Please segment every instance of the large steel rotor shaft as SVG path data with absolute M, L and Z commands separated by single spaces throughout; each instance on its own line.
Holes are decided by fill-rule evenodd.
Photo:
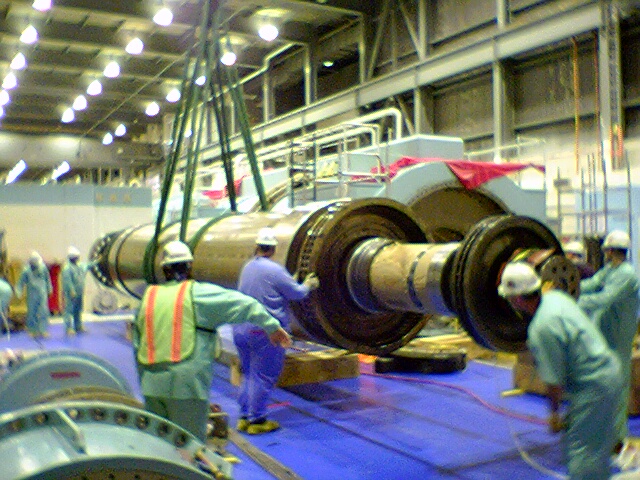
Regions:
M 429 314 L 457 316 L 470 334 L 483 346 L 516 352 L 524 347 L 528 321 L 517 316 L 496 293 L 496 285 L 502 267 L 516 251 L 523 249 L 549 249 L 562 253 L 559 242 L 545 226 L 533 219 L 511 215 L 495 215 L 480 221 L 461 242 L 438 244 L 428 242 L 425 233 L 408 208 L 396 201 L 385 199 L 366 199 L 354 201 L 338 201 L 294 210 L 289 213 L 255 213 L 189 221 L 187 239 L 194 253 L 193 274 L 196 279 L 235 288 L 243 265 L 254 253 L 254 241 L 259 228 L 270 227 L 275 229 L 279 243 L 275 259 L 302 277 L 312 271 L 318 275 L 321 285 L 307 300 L 292 305 L 297 321 L 293 328 L 318 342 L 370 354 L 388 353 L 404 345 L 421 330 Z M 110 234 L 98 241 L 92 249 L 93 273 L 104 284 L 140 297 L 146 285 L 143 275 L 143 258 L 155 229 L 151 224 Z M 159 246 L 178 237 L 179 224 L 166 227 L 159 239 Z M 159 255 L 155 255 L 155 277 L 162 282 Z

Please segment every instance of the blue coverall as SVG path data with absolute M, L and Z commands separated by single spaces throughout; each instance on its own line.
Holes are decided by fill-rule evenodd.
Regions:
M 248 323 L 233 326 L 233 336 L 244 376 L 239 395 L 240 416 L 252 422 L 265 419 L 269 396 L 276 383 L 284 365 L 285 349 L 271 344 L 265 333 Z M 283 266 L 268 258 L 257 256 L 250 260 L 244 267 L 240 276 L 238 290 L 260 301 L 273 316 L 279 320 L 283 329 L 288 330 L 289 324 L 288 302 L 304 299 L 309 294 L 309 289 L 295 280 Z
M 580 306 L 601 330 L 610 347 L 618 356 L 622 367 L 623 385 L 617 400 L 618 408 L 616 418 L 617 441 L 621 443 L 628 434 L 628 413 L 630 393 L 631 366 L 633 342 L 637 327 L 637 323 L 639 303 L 639 281 L 630 262 L 625 261 L 616 267 L 608 263 L 590 278 L 581 281 L 580 286 L 581 293 L 578 302 Z
M 616 439 L 614 429 L 616 405 L 622 383 L 620 364 L 616 355 L 608 346 L 602 334 L 577 305 L 573 298 L 561 291 L 553 290 L 542 295 L 541 302 L 528 328 L 527 344 L 534 358 L 538 374 L 545 384 L 561 386 L 567 395 L 568 403 L 566 441 L 569 477 L 574 480 L 602 480 L 610 478 L 610 458 Z
M 3 278 L 0 278 L 0 314 L 4 316 L 4 320 L 0 320 L 5 327 L 9 326 L 9 305 L 11 298 L 13 294 L 13 289 L 8 281 Z
M 48 334 L 50 312 L 48 302 L 48 298 L 52 291 L 52 285 L 49 273 L 47 268 L 43 263 L 37 266 L 27 265 L 23 270 L 16 285 L 16 294 L 21 297 L 26 286 L 27 306 L 26 326 L 29 333 L 35 336 L 42 336 Z
M 80 263 L 74 263 L 68 260 L 63 267 L 61 274 L 62 285 L 64 305 L 64 320 L 67 331 L 73 330 L 80 333 L 83 329 L 82 320 L 83 295 L 85 280 L 85 276 L 90 264 Z
M 206 441 L 206 428 L 209 411 L 209 394 L 213 379 L 212 363 L 215 359 L 217 340 L 216 328 L 224 324 L 242 323 L 248 321 L 270 334 L 279 328 L 279 322 L 271 316 L 259 302 L 234 290 L 229 290 L 213 284 L 201 282 L 194 282 L 192 294 L 196 323 L 196 337 L 194 351 L 190 357 L 178 363 L 169 363 L 146 365 L 137 364 L 142 393 L 145 399 L 145 406 L 147 410 L 164 417 L 188 430 L 202 441 Z M 134 323 L 132 335 L 134 349 L 136 353 L 140 345 L 140 332 Z M 176 285 L 175 280 L 164 285 Z M 145 305 L 141 305 L 141 309 L 144 313 Z

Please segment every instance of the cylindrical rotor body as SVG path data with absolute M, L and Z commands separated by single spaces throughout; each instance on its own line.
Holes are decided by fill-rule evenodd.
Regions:
M 243 266 L 254 254 L 256 233 L 263 227 L 273 228 L 279 241 L 274 258 L 291 272 L 298 272 L 301 279 L 313 271 L 320 278 L 320 288 L 303 301 L 291 304 L 295 317 L 292 327 L 296 334 L 306 336 L 320 343 L 371 354 L 384 354 L 401 347 L 418 334 L 431 314 L 458 316 L 466 329 L 480 344 L 494 349 L 518 351 L 524 348 L 528 320 L 518 316 L 496 292 L 501 269 L 514 253 L 523 249 L 547 249 L 562 254 L 559 242 L 545 226 L 532 218 L 509 215 L 495 215 L 480 221 L 460 243 L 428 243 L 425 233 L 409 208 L 392 199 L 343 200 L 311 205 L 285 213 L 258 212 L 189 221 L 186 240 L 194 253 L 193 278 L 235 288 Z M 154 232 L 153 226 L 147 225 L 108 235 L 95 244 L 91 256 L 95 263 L 94 274 L 103 283 L 140 297 L 145 287 L 143 262 Z M 173 224 L 163 229 L 158 241 L 158 253 L 166 242 L 178 239 L 179 225 Z M 154 260 L 155 281 L 164 282 L 157 253 Z

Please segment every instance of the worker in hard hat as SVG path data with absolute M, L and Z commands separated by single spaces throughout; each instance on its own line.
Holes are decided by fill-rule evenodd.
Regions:
M 49 272 L 42 258 L 38 252 L 34 251 L 29 258 L 28 263 L 22 271 L 20 276 L 16 285 L 16 294 L 21 298 L 26 288 L 27 313 L 26 318 L 26 325 L 29 335 L 36 338 L 49 337 L 48 333 L 50 313 L 48 299 L 53 290 Z
M 10 321 L 9 314 L 9 307 L 10 301 L 13 295 L 13 288 L 6 278 L 4 276 L 0 276 L 0 314 L 2 326 L 3 330 L 9 332 L 12 326 Z
M 63 317 L 66 329 L 67 336 L 73 336 L 77 333 L 81 333 L 85 331 L 82 321 L 82 317 L 83 297 L 86 273 L 91 264 L 79 262 L 80 252 L 75 246 L 69 246 L 67 254 L 67 260 L 64 265 L 61 272 L 61 281 L 63 294 L 64 308 Z
M 582 241 L 571 241 L 564 245 L 563 249 L 567 258 L 571 260 L 578 270 L 581 280 L 593 276 L 595 269 L 587 262 L 586 255 L 586 250 Z
M 546 384 L 550 407 L 549 425 L 552 432 L 566 431 L 567 460 L 570 480 L 604 480 L 610 477 L 610 455 L 616 440 L 614 429 L 615 405 L 622 383 L 620 363 L 616 355 L 608 346 L 602 334 L 577 305 L 573 298 L 563 291 L 552 289 L 543 293 L 540 278 L 532 266 L 524 262 L 514 262 L 507 265 L 503 271 L 497 293 L 507 300 L 513 309 L 532 318 L 527 330 L 527 345 L 534 358 L 537 371 L 542 381 Z M 562 414 L 562 401 L 565 396 L 568 401 L 566 414 Z
M 615 452 L 620 452 L 625 446 L 624 440 L 628 434 L 628 410 L 630 390 L 632 350 L 637 327 L 639 300 L 638 296 L 640 283 L 632 265 L 627 259 L 627 252 L 630 247 L 630 239 L 628 234 L 619 230 L 614 230 L 607 235 L 602 245 L 605 261 L 604 266 L 590 278 L 580 282 L 581 293 L 578 300 L 579 305 L 599 327 L 611 348 L 617 355 L 621 363 L 624 383 L 617 400 L 618 407 L 616 421 L 617 441 Z
M 273 343 L 285 347 L 291 344 L 290 336 L 258 301 L 237 291 L 226 289 L 210 283 L 194 281 L 191 273 L 193 257 L 189 247 L 181 241 L 171 241 L 163 247 L 161 264 L 167 283 L 148 286 L 143 296 L 140 308 L 135 317 L 132 334 L 141 388 L 147 410 L 164 417 L 189 431 L 202 441 L 206 441 L 206 428 L 210 409 L 209 394 L 213 378 L 212 362 L 215 358 L 217 339 L 216 329 L 223 324 L 248 322 L 266 332 L 265 336 Z
M 242 324 L 233 326 L 233 335 L 244 377 L 240 389 L 238 400 L 240 408 L 240 416 L 237 426 L 237 430 L 251 434 L 260 434 L 276 430 L 280 427 L 277 421 L 267 419 L 267 403 L 284 365 L 285 349 L 279 346 L 271 344 L 263 333 L 250 324 Z M 278 244 L 275 232 L 272 228 L 264 228 L 259 231 L 256 240 L 255 256 L 243 267 L 239 280 L 238 290 L 259 300 L 274 317 L 278 319 L 284 330 L 289 328 L 288 302 L 302 300 L 313 290 L 319 288 L 319 281 L 316 275 L 312 273 L 307 276 L 301 284 L 280 264 L 272 259 Z

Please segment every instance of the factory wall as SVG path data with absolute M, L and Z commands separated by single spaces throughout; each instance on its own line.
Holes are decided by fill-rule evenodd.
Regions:
M 0 228 L 5 230 L 5 234 L 9 263 L 18 264 L 25 263 L 33 249 L 38 251 L 48 265 L 64 264 L 68 247 L 73 244 L 81 251 L 81 261 L 86 261 L 91 247 L 95 240 L 105 234 L 132 226 L 151 222 L 153 218 L 151 203 L 151 190 L 146 188 L 120 188 L 89 185 L 45 185 L 18 184 L 0 186 Z M 85 310 L 91 309 L 93 296 L 99 289 L 89 274 L 85 294 Z

